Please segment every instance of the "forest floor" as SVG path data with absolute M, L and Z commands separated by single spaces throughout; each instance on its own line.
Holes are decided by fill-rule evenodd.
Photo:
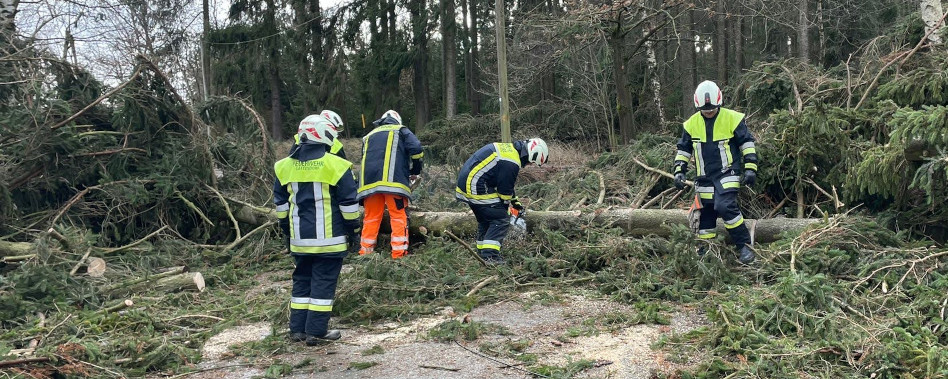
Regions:
M 643 324 L 613 328 L 597 328 L 592 321 L 631 311 L 630 306 L 606 300 L 592 292 L 571 293 L 525 292 L 498 302 L 475 307 L 470 313 L 460 314 L 448 306 L 433 315 L 404 322 L 387 322 L 361 326 L 333 325 L 343 330 L 343 338 L 336 342 L 313 347 L 285 341 L 286 328 L 263 322 L 234 326 L 209 339 L 204 345 L 203 360 L 196 369 L 208 371 L 192 374 L 190 378 L 248 378 L 275 375 L 298 378 L 329 374 L 335 378 L 524 378 L 534 376 L 522 368 L 527 362 L 549 367 L 559 376 L 587 378 L 651 378 L 658 372 L 669 373 L 701 361 L 701 357 L 672 356 L 665 350 L 651 347 L 663 337 L 685 333 L 708 324 L 704 315 L 697 309 L 680 308 L 670 313 L 670 325 Z M 472 342 L 458 337 L 455 342 L 440 342 L 430 337 L 431 331 L 451 320 L 492 325 Z M 238 353 L 249 343 L 269 339 L 280 353 L 271 355 L 264 354 L 252 363 Z M 288 290 L 291 282 L 268 280 L 290 272 L 258 274 L 258 285 L 253 291 Z M 501 355 L 501 359 L 484 357 L 485 352 L 493 356 Z

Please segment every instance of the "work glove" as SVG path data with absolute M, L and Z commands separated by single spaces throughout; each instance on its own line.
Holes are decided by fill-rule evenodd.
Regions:
M 742 184 L 746 185 L 747 186 L 752 186 L 756 183 L 757 177 L 756 172 L 753 170 L 745 170 L 744 175 L 742 182 Z
M 685 174 L 680 172 L 674 175 L 674 182 L 676 189 L 681 190 L 685 188 Z
M 518 211 L 519 212 L 521 212 L 525 210 L 525 208 L 518 198 L 513 198 L 510 202 L 511 207 Z

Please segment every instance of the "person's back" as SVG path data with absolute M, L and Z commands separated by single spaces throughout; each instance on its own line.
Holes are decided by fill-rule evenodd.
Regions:
M 508 206 L 521 212 L 525 209 L 515 194 L 514 187 L 521 167 L 533 162 L 539 166 L 547 161 L 549 152 L 545 142 L 537 137 L 529 140 L 510 143 L 495 143 L 489 144 L 476 151 L 463 165 L 457 178 L 456 196 L 458 200 L 467 203 L 471 208 L 478 223 L 478 231 L 476 243 L 478 254 L 486 263 L 501 264 L 505 261 L 500 254 L 501 246 L 509 228 L 508 217 Z
M 336 285 L 343 258 L 347 255 L 348 242 L 359 232 L 359 209 L 356 197 L 356 185 L 351 172 L 351 163 L 327 152 L 337 135 L 334 127 L 322 116 L 314 115 L 304 119 L 299 128 L 300 143 L 290 156 L 275 163 L 274 201 L 280 226 L 283 231 L 288 249 L 295 261 L 290 321 L 291 339 L 313 345 L 321 339 L 338 339 L 342 334 L 337 330 L 329 330 L 328 326 Z
M 487 204 L 508 201 L 514 196 L 514 185 L 520 169 L 525 164 L 522 160 L 520 150 L 524 150 L 524 141 L 516 141 L 512 143 L 494 143 L 488 144 L 475 152 L 462 166 L 457 179 L 456 196 L 461 201 L 478 204 Z
M 360 256 L 374 251 L 377 241 L 377 236 L 384 210 L 388 208 L 392 230 L 391 240 L 392 258 L 398 259 L 408 253 L 408 225 L 406 209 L 410 201 L 411 191 L 410 182 L 421 173 L 423 153 L 421 143 L 411 131 L 403 125 L 399 114 L 390 109 L 378 120 L 373 123 L 377 127 L 363 138 L 363 149 L 358 198 L 365 208 L 365 214 L 361 243 Z

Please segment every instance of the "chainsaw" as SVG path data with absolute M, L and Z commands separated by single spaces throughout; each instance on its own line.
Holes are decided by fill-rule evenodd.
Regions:
M 509 222 L 511 226 L 510 234 L 512 238 L 517 238 L 521 237 L 525 235 L 527 231 L 527 226 L 525 218 L 525 210 L 518 210 L 511 206 L 508 209 L 508 213 L 510 214 L 510 218 Z
M 692 232 L 697 234 L 699 230 L 700 226 L 700 217 L 702 209 L 703 208 L 700 200 L 699 193 L 695 191 L 694 201 L 688 212 L 688 216 L 689 226 Z

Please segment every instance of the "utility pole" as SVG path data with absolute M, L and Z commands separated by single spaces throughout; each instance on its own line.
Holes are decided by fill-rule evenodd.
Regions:
M 502 142 L 507 143 L 512 142 L 510 123 L 510 115 L 509 104 L 506 53 L 505 32 L 505 17 L 504 0 L 495 0 L 496 26 L 496 35 L 497 47 L 498 67 L 499 89 L 500 102 Z
M 203 20 L 202 43 L 201 49 L 202 69 L 202 76 L 203 98 L 207 102 L 211 94 L 211 80 L 209 48 L 208 34 L 210 29 L 209 10 L 209 0 L 203 0 Z

